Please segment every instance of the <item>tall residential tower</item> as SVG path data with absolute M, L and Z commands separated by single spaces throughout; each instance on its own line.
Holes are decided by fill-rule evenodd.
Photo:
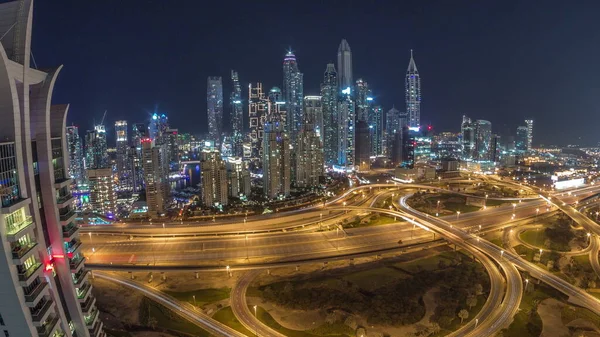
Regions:
M 209 136 L 210 140 L 214 141 L 217 147 L 219 147 L 222 141 L 223 121 L 223 96 L 222 77 L 208 77 L 207 82 L 207 110 L 208 118 Z
M 352 64 L 352 53 L 349 45 L 347 41 L 343 39 L 340 44 L 338 48 L 337 60 L 338 70 L 337 74 L 338 78 L 338 84 L 339 90 L 343 90 L 349 87 L 353 87 Z
M 420 127 L 421 94 L 421 83 L 419 74 L 413 56 L 413 52 L 411 49 L 411 56 L 406 74 L 405 83 L 405 90 L 406 110 L 409 119 L 408 122 L 409 127 Z
M 231 114 L 232 134 L 232 148 L 233 156 L 238 157 L 243 157 L 243 143 L 244 139 L 243 134 L 243 109 L 241 91 L 241 86 L 239 80 L 237 71 L 231 70 L 231 77 L 233 88 L 230 97 Z
M 326 164 L 330 165 L 337 164 L 338 158 L 338 130 L 339 126 L 338 107 L 338 94 L 337 75 L 334 64 L 329 63 L 324 74 L 324 79 L 321 85 L 321 89 L 323 122 L 323 135 L 322 135 L 324 150 L 324 159 Z
M 303 75 L 299 70 L 297 61 L 295 56 L 290 50 L 285 56 L 283 64 L 283 100 L 285 101 L 287 114 L 285 123 L 287 132 L 293 145 L 296 145 L 297 136 L 301 128 L 303 111 Z
M 0 330 L 3 336 L 45 337 L 49 336 L 84 337 L 104 336 L 89 278 L 89 271 L 85 268 L 79 231 L 75 218 L 74 198 L 70 190 L 71 180 L 68 175 L 69 159 L 66 142 L 66 120 L 68 105 L 53 104 L 52 94 L 61 66 L 45 70 L 34 69 L 30 67 L 33 0 L 20 0 L 0 4 L 0 34 L 3 38 L 0 53 L 0 90 L 1 117 L 0 172 L 2 180 L 0 227 L 0 315 Z

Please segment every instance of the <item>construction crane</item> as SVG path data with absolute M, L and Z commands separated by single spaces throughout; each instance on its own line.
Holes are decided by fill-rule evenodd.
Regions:
M 107 113 L 107 110 L 105 110 L 103 117 L 101 121 L 100 125 L 103 125 L 103 123 Z

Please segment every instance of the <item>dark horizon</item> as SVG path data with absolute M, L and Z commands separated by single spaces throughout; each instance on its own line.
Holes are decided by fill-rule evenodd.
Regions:
M 209 8 L 195 2 L 170 3 L 150 0 L 132 2 L 106 1 L 101 4 L 66 0 L 62 1 L 37 1 L 34 12 L 32 51 L 38 66 L 47 67 L 65 64 L 56 86 L 54 103 L 71 103 L 69 121 L 85 131 L 108 110 L 106 124 L 111 136 L 115 120 L 124 119 L 130 124 L 144 121 L 155 106 L 168 114 L 171 125 L 183 132 L 206 133 L 206 77 L 223 76 L 225 129 L 229 127 L 230 69 L 237 69 L 246 97 L 248 82 L 262 82 L 266 89 L 282 85 L 282 60 L 289 47 L 294 51 L 304 78 L 304 95 L 319 94 L 319 87 L 327 63 L 336 61 L 338 46 L 342 38 L 347 39 L 353 52 L 354 80 L 362 78 L 369 83 L 375 98 L 386 111 L 395 106 L 404 112 L 404 77 L 412 48 L 422 81 L 421 124 L 432 124 L 437 131 L 459 131 L 462 114 L 491 121 L 494 132 L 503 133 L 506 127 L 513 133 L 526 117 L 535 119 L 534 144 L 565 144 L 597 145 L 594 126 L 600 121 L 597 109 L 598 86 L 595 74 L 600 72 L 599 24 L 595 17 L 600 5 L 590 1 L 573 6 L 556 0 L 546 3 L 542 12 L 538 4 L 522 1 L 508 3 L 434 2 L 418 3 L 308 2 L 281 5 L 240 2 L 214 3 Z

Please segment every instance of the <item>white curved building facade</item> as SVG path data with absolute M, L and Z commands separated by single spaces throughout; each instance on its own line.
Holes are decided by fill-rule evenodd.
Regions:
M 89 273 L 85 270 L 78 227 L 75 223 L 74 198 L 71 194 L 65 129 L 68 105 L 53 105 L 51 100 L 54 84 L 62 66 L 44 71 L 32 68 L 30 62 L 33 0 L 22 0 L 0 4 L 0 120 L 0 200 L 0 311 L 0 336 L 73 337 L 104 336 L 88 277 Z

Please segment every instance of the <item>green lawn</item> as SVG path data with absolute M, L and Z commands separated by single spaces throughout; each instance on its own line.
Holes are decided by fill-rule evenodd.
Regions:
M 521 233 L 520 234 L 520 239 L 529 244 L 540 248 L 544 248 L 544 243 L 547 239 L 547 237 L 543 228 L 538 229 L 528 230 L 527 230 Z
M 269 313 L 259 306 L 256 311 L 256 314 L 259 320 L 264 324 L 288 337 L 317 337 L 321 336 L 342 337 L 350 337 L 354 332 L 348 327 L 342 324 L 336 324 L 332 325 L 326 324 L 326 326 L 317 328 L 310 331 L 301 331 L 288 329 L 280 325 Z M 249 307 L 251 311 L 255 310 L 251 307 Z M 314 334 L 318 332 L 320 334 Z
M 346 275 L 342 278 L 345 280 L 355 284 L 361 288 L 366 290 L 371 291 L 386 285 L 398 279 L 408 278 L 411 276 L 404 273 L 399 270 L 385 267 L 380 267 L 382 268 L 369 269 Z
M 192 334 L 199 337 L 208 337 L 211 335 L 206 331 L 192 323 L 171 312 L 168 308 L 161 307 L 154 302 L 150 301 L 149 310 L 149 322 L 153 317 L 156 321 L 156 326 L 166 329 Z
M 565 325 L 569 323 L 576 319 L 583 319 L 592 322 L 598 329 L 600 326 L 600 317 L 589 310 L 585 308 L 579 307 L 570 306 L 566 306 L 562 309 L 561 316 L 562 321 Z
M 439 269 L 439 263 L 443 260 L 446 264 L 450 264 L 452 258 L 448 256 L 450 255 L 441 254 L 411 261 L 393 264 L 394 267 L 404 270 L 410 273 L 415 273 L 419 271 L 426 270 L 431 271 Z
M 514 201 L 498 200 L 488 199 L 487 201 L 486 199 L 485 205 L 488 206 L 492 207 L 493 206 L 500 206 L 506 204 L 510 204 Z
M 172 296 L 181 301 L 186 301 L 190 303 L 194 304 L 194 295 L 195 297 L 195 303 L 197 306 L 201 306 L 212 303 L 217 302 L 221 300 L 229 298 L 230 294 L 230 288 L 220 288 L 216 289 L 200 289 L 192 291 L 185 292 L 167 291 L 164 292 Z
M 365 227 L 381 225 L 393 223 L 397 222 L 400 220 L 395 220 L 394 218 L 386 216 L 379 216 L 378 218 L 373 220 L 369 221 L 369 223 L 364 225 L 360 225 L 357 227 Z
M 503 242 L 501 238 L 493 238 L 495 239 L 491 239 L 487 240 L 494 244 L 498 246 L 499 247 L 503 248 L 504 247 Z
M 534 304 L 551 297 L 562 300 L 566 297 L 559 292 L 543 284 L 539 285 L 532 283 L 528 285 L 528 291 L 524 293 L 520 305 L 520 309 L 514 317 L 514 320 L 508 328 L 503 330 L 503 337 L 538 337 L 542 330 L 542 322 L 538 313 L 531 314 Z M 535 287 L 533 291 L 530 287 Z
M 479 312 L 487 300 L 486 295 L 478 295 L 477 298 L 477 305 L 468 310 L 468 307 L 464 308 L 469 311 L 469 316 L 465 321 L 464 319 L 463 325 L 466 324 L 474 318 Z M 457 316 L 451 323 L 450 327 L 441 330 L 439 334 L 434 336 L 444 336 L 453 332 L 461 327 L 460 318 Z
M 215 313 L 212 317 L 214 319 L 248 336 L 253 336 L 256 334 L 250 331 L 243 326 L 237 319 L 233 313 L 231 307 L 226 307 L 221 309 Z

